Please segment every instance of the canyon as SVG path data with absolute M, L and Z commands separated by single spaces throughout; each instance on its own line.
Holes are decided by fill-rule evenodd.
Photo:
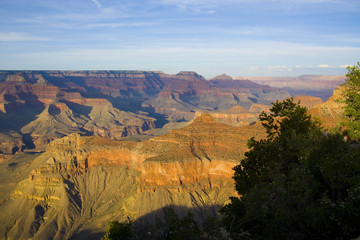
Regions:
M 224 117 L 227 122 L 237 125 L 246 125 L 255 121 L 258 114 L 272 102 L 278 99 L 282 99 L 291 96 L 288 92 L 280 89 L 240 80 L 231 82 L 216 79 L 209 81 L 194 72 L 181 72 L 175 75 L 166 74 L 162 72 L 132 71 L 0 71 L 0 139 L 7 144 L 0 144 L 0 155 L 12 154 L 26 149 L 43 148 L 51 141 L 65 136 L 71 133 L 77 133 L 100 136 L 118 140 L 128 136 L 137 135 L 142 135 L 149 130 L 173 128 L 182 122 L 187 122 L 193 119 L 197 112 L 212 112 L 218 114 L 218 118 Z
M 260 124 L 243 127 L 236 127 L 217 122 L 209 113 L 198 117 L 182 129 L 171 130 L 169 134 L 159 136 L 143 142 L 120 141 L 96 136 L 81 136 L 77 133 L 73 133 L 63 138 L 50 142 L 43 153 L 20 153 L 6 164 L 0 165 L 1 173 L 8 171 L 7 178 L 1 176 L 1 190 L 3 194 L 0 200 L 0 231 L 7 239 L 24 239 L 28 238 L 39 239 L 88 239 L 103 234 L 109 221 L 114 220 L 125 221 L 127 217 L 135 219 L 169 205 L 200 209 L 196 217 L 204 217 L 204 209 L 211 209 L 211 213 L 216 215 L 217 211 L 230 196 L 236 196 L 232 178 L 232 169 L 245 154 L 247 141 L 252 135 L 259 139 L 266 136 Z M 24 161 L 26 157 L 31 159 Z
M 291 93 L 282 89 L 259 84 L 248 80 L 234 80 L 222 75 L 209 81 L 194 72 L 181 72 L 173 76 L 162 72 L 130 71 L 0 71 L 0 163 L 0 239 L 99 239 L 104 234 L 108 222 L 114 220 L 123 222 L 129 218 L 136 223 L 167 206 L 176 206 L 178 215 L 186 214 L 185 209 L 192 209 L 197 221 L 202 222 L 207 217 L 218 217 L 218 211 L 228 200 L 230 196 L 236 196 L 233 179 L 233 167 L 239 163 L 248 149 L 247 143 L 250 138 L 261 139 L 266 137 L 266 132 L 258 120 L 258 116 L 262 111 L 269 112 L 272 102 L 290 97 Z M 337 101 L 341 96 L 341 87 L 334 91 L 334 95 L 324 103 L 321 98 L 301 95 L 294 96 L 294 100 L 307 107 L 312 115 L 318 117 L 329 129 L 339 121 L 342 111 L 341 104 Z

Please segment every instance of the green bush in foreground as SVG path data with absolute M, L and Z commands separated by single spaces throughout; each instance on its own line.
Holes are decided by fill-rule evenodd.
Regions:
M 117 221 L 112 221 L 108 223 L 108 230 L 107 230 L 105 235 L 100 239 L 103 240 L 126 240 L 131 239 L 132 235 L 131 227 L 131 223 L 120 223 Z

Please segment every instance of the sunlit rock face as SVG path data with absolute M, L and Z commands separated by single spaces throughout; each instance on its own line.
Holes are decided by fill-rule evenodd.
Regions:
M 18 147 L 17 137 L 12 133 L 8 136 L 14 136 L 12 148 L 22 150 L 37 148 L 43 148 L 53 140 L 75 133 L 99 136 L 117 140 L 129 136 L 140 135 L 149 130 L 161 128 L 168 123 L 173 124 L 190 121 L 195 117 L 196 113 L 210 112 L 219 121 L 236 126 L 253 124 L 256 119 L 258 112 L 254 111 L 254 104 L 259 106 L 270 105 L 272 101 L 289 97 L 289 93 L 283 90 L 262 85 L 246 80 L 234 80 L 225 76 L 210 81 L 194 72 L 183 72 L 173 75 L 155 71 L 0 71 L 0 120 L 1 132 L 14 131 L 22 137 L 23 147 Z
M 345 87 L 346 86 L 342 85 L 335 89 L 332 96 L 325 102 L 321 104 L 319 104 L 315 106 L 310 110 L 310 114 L 311 114 L 317 117 L 321 120 L 323 128 L 328 129 L 328 130 L 336 126 L 339 122 L 343 120 L 344 107 L 345 107 L 344 103 L 342 102 L 344 97 L 344 91 Z
M 173 205 L 191 208 L 197 207 L 204 210 L 196 214 L 204 214 L 205 209 L 212 209 L 213 214 L 231 196 L 236 195 L 232 178 L 233 172 L 232 168 L 239 163 L 247 149 L 246 142 L 252 136 L 260 138 L 265 136 L 264 130 L 258 125 L 237 127 L 217 122 L 209 113 L 196 118 L 185 128 L 173 130 L 167 135 L 156 137 L 144 142 L 117 141 L 95 136 L 82 136 L 75 134 L 50 142 L 44 154 L 30 155 L 27 163 L 15 162 L 9 165 L 0 165 L 0 172 L 5 168 L 12 168 L 12 173 L 17 175 L 16 182 L 10 183 L 8 179 L 0 186 L 8 186 L 2 198 L 0 228 L 0 232 L 6 234 L 9 238 L 60 239 L 69 238 L 84 239 L 87 231 L 102 233 L 110 220 L 125 220 L 127 216 L 136 219 L 168 205 Z
M 309 96 L 299 95 L 295 95 L 293 99 L 295 103 L 300 103 L 301 106 L 305 107 L 309 110 L 313 109 L 316 105 L 322 104 L 324 102 L 318 97 Z

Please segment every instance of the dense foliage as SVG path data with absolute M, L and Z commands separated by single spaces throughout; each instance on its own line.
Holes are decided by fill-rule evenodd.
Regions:
M 358 66 L 348 67 L 348 72 L 346 75 L 346 90 L 344 91 L 345 99 L 345 107 L 344 111 L 346 120 L 344 123 L 348 130 L 349 130 L 349 134 L 352 139 L 360 139 L 360 63 L 358 63 Z
M 360 156 L 358 148 L 351 148 L 349 143 L 344 142 L 342 137 L 338 134 L 324 135 L 318 122 L 314 121 L 307 113 L 307 109 L 294 103 L 291 98 L 282 102 L 274 103 L 270 114 L 262 113 L 260 118 L 268 134 L 268 139 L 258 140 L 250 139 L 249 144 L 250 150 L 240 164 L 234 168 L 235 187 L 240 196 L 231 198 L 231 202 L 222 209 L 225 224 L 233 239 L 348 239 L 360 236 Z
M 212 240 L 227 239 L 226 233 L 220 232 L 220 224 L 215 218 L 211 217 L 206 218 L 204 222 L 202 223 L 200 228 L 197 221 L 195 221 L 194 216 L 190 210 L 188 210 L 187 214 L 182 217 L 179 216 L 174 207 L 164 207 L 162 210 L 146 219 L 138 220 L 133 223 L 119 223 L 115 221 L 109 223 L 109 227 L 105 235 L 102 240 L 128 239 L 135 240 L 184 240 L 182 239 L 191 240 Z M 176 208 L 182 212 L 186 209 L 180 208 Z
M 106 232 L 105 236 L 102 237 L 101 240 L 127 240 L 132 239 L 133 236 L 131 228 L 131 224 L 130 222 L 126 223 L 120 223 L 117 221 L 112 221 L 108 223 L 108 228 Z
M 147 237 L 140 235 L 138 239 L 146 239 L 150 240 L 165 239 L 171 240 L 192 239 L 202 239 L 202 233 L 199 228 L 197 223 L 194 219 L 192 214 L 190 211 L 182 218 L 178 216 L 173 208 L 169 207 L 165 207 L 162 211 L 162 214 L 155 217 L 155 221 L 151 224 L 147 226 Z

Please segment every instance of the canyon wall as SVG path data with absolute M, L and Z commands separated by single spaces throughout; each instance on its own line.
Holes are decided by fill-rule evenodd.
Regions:
M 7 155 L 28 149 L 43 148 L 51 141 L 73 133 L 77 133 L 100 136 L 113 139 L 120 139 L 133 135 L 141 135 L 148 130 L 161 129 L 165 124 L 179 123 L 192 120 L 197 112 L 214 112 L 219 120 L 238 126 L 252 124 L 256 118 L 252 112 L 247 113 L 254 104 L 269 105 L 272 101 L 290 96 L 288 92 L 275 88 L 246 81 L 208 80 L 194 72 L 183 72 L 173 75 L 155 71 L 0 71 L 0 140 L 8 142 L 0 146 L 0 154 Z M 241 114 L 223 115 L 235 107 L 243 107 Z
M 95 136 L 81 136 L 76 133 L 49 143 L 44 153 L 31 156 L 33 160 L 27 161 L 26 172 L 21 162 L 14 161 L 6 165 L 0 165 L 0 172 L 6 168 L 11 168 L 13 173 L 20 177 L 16 183 L 11 183 L 9 179 L 5 180 L 0 187 L 8 186 L 8 190 L 3 192 L 8 196 L 1 196 L 0 215 L 0 232 L 9 239 L 22 239 L 26 238 L 39 239 L 62 239 L 66 238 L 81 239 L 88 239 L 104 232 L 109 220 L 125 220 L 128 216 L 134 220 L 169 205 L 202 209 L 213 208 L 215 213 L 226 201 L 231 196 L 236 195 L 232 178 L 234 166 L 239 163 L 246 150 L 246 143 L 250 136 L 264 137 L 265 133 L 261 126 L 257 125 L 242 127 L 235 127 L 217 122 L 210 114 L 204 114 L 195 119 L 185 128 L 173 130 L 167 135 L 156 137 L 144 142 L 117 141 Z M 89 235 L 89 230 L 95 234 Z

